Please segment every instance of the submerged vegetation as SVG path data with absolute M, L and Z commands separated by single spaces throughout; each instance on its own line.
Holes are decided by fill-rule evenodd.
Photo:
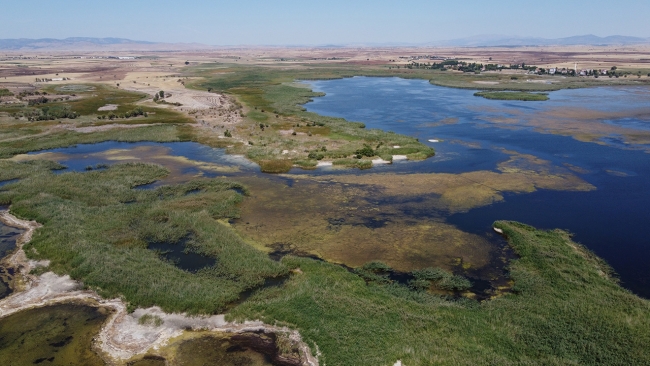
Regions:
M 28 310 L 0 319 L 0 359 L 3 365 L 10 366 L 33 365 L 37 364 L 52 365 L 105 365 L 103 361 L 92 349 L 92 339 L 99 330 L 109 315 L 106 310 L 83 305 L 67 304 L 61 304 Z

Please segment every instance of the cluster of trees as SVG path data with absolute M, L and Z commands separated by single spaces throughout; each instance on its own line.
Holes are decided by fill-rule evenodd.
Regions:
M 7 89 L 0 88 L 0 97 L 7 96 L 14 96 L 14 94 Z
M 373 157 L 377 155 L 377 151 L 367 144 L 364 144 L 363 148 L 359 149 L 355 151 L 355 158 L 360 159 L 364 157 Z M 380 143 L 377 147 L 378 150 L 380 148 L 382 144 Z
M 141 107 L 136 107 L 135 109 L 119 114 L 112 112 L 106 115 L 101 115 L 96 118 L 101 119 L 107 119 L 112 120 L 117 118 L 126 119 L 133 117 L 144 116 L 144 117 L 148 117 L 148 113 L 144 111 Z
M 164 100 L 164 98 L 169 97 L 173 96 L 172 95 L 171 93 L 166 93 L 162 90 L 153 96 L 153 101 L 160 104 L 166 104 L 178 106 L 181 106 L 182 104 L 177 102 L 171 103 Z
M 30 121 L 42 121 L 60 119 L 66 118 L 70 119 L 74 119 L 78 117 L 77 113 L 71 110 L 70 106 L 66 105 L 60 106 L 51 106 L 53 107 L 46 106 L 39 109 L 28 109 L 22 112 L 22 116 L 26 118 Z
M 522 68 L 530 70 L 535 70 L 536 66 L 515 65 L 507 66 L 496 64 L 469 63 L 456 60 L 446 60 L 439 63 L 432 63 L 428 62 L 424 63 L 414 62 L 404 67 L 411 69 L 422 69 L 441 70 L 452 69 L 467 72 L 496 71 L 503 69 L 511 69 L 509 68 L 517 69 Z
M 44 91 L 43 92 L 35 91 L 21 91 L 18 96 L 21 98 L 28 96 L 49 95 L 48 94 L 48 93 Z
M 161 90 L 156 94 L 155 94 L 153 99 L 155 103 L 156 102 L 160 99 L 164 99 L 165 97 L 165 92 L 162 90 Z M 168 96 L 171 96 L 171 94 L 168 94 Z
M 28 104 L 29 106 L 33 106 L 47 103 L 49 101 L 48 98 L 44 97 L 45 96 L 40 96 L 39 98 L 33 99 L 28 100 Z
M 322 160 L 325 156 L 324 152 L 327 152 L 327 148 L 324 146 L 319 150 L 312 151 L 308 154 L 308 158 L 314 160 Z

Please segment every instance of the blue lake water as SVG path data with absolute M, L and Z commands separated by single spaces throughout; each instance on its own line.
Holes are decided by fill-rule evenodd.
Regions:
M 46 153 L 61 154 L 67 155 L 62 159 L 57 159 L 61 164 L 65 165 L 66 169 L 57 170 L 56 173 L 63 173 L 72 171 L 83 172 L 89 167 L 95 168 L 98 164 L 111 165 L 121 160 L 112 160 L 107 156 L 100 155 L 108 150 L 131 150 L 135 148 L 166 148 L 165 155 L 183 157 L 201 163 L 213 163 L 225 166 L 235 167 L 241 171 L 254 172 L 259 172 L 259 168 L 256 164 L 239 157 L 226 154 L 225 149 L 217 149 L 192 142 L 159 143 L 153 142 L 128 142 L 108 141 L 99 143 L 74 145 L 74 146 L 33 152 L 28 154 L 35 155 Z M 201 172 L 208 176 L 215 175 L 194 166 L 186 166 L 181 173 L 186 174 L 195 174 Z
M 582 122 L 615 125 L 646 132 L 650 124 L 650 117 L 642 111 L 650 105 L 650 89 L 640 87 L 564 90 L 550 93 L 550 100 L 545 102 L 500 101 L 473 97 L 474 90 L 453 89 L 435 86 L 424 80 L 356 77 L 345 79 L 309 82 L 313 89 L 327 94 L 305 105 L 308 111 L 365 123 L 368 128 L 378 128 L 416 137 L 423 141 L 439 139 L 440 143 L 428 143 L 436 149 L 436 156 L 423 162 L 396 164 L 381 169 L 387 172 L 435 172 L 458 173 L 477 170 L 495 170 L 498 163 L 508 159 L 502 148 L 536 156 L 559 166 L 566 164 L 581 168 L 582 173 L 575 174 L 598 188 L 593 192 L 574 192 L 541 190 L 530 194 L 507 194 L 504 201 L 447 217 L 448 221 L 465 231 L 480 234 L 487 232 L 492 222 L 503 219 L 520 221 L 544 229 L 565 228 L 575 234 L 574 240 L 583 244 L 607 261 L 618 272 L 625 287 L 645 297 L 650 297 L 650 171 L 650 155 L 646 151 L 650 146 L 624 144 L 615 136 L 605 140 L 607 145 L 578 141 L 572 137 L 538 132 L 540 115 L 552 122 L 552 117 L 572 119 L 561 114 L 567 110 L 579 108 L 597 112 L 624 113 L 630 111 L 631 116 L 603 119 L 582 117 Z M 495 120 L 508 120 L 507 124 L 494 123 Z

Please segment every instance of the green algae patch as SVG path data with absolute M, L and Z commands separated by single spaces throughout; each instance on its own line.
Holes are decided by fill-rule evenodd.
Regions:
M 7 366 L 17 366 L 37 364 L 54 365 L 104 365 L 103 361 L 92 349 L 92 341 L 109 315 L 108 310 L 84 305 L 68 304 L 61 304 L 22 311 L 5 318 L 0 319 L 0 363 Z
M 452 365 L 501 364 L 615 364 L 644 365 L 650 363 L 650 350 L 646 347 L 650 339 L 650 302 L 640 298 L 619 286 L 609 267 L 600 259 L 578 244 L 574 243 L 566 232 L 558 230 L 544 231 L 513 222 L 498 222 L 494 225 L 503 230 L 511 247 L 521 257 L 510 264 L 511 277 L 514 282 L 513 293 L 506 293 L 493 300 L 479 303 L 471 300 L 451 300 L 420 292 L 406 291 L 403 287 L 368 284 L 358 276 L 336 266 L 303 258 L 285 257 L 283 261 L 286 266 L 300 269 L 300 274 L 291 277 L 282 290 L 275 289 L 261 292 L 252 300 L 233 310 L 229 317 L 236 319 L 261 319 L 268 323 L 279 322 L 297 328 L 306 342 L 317 345 L 322 355 L 319 362 L 340 365 L 366 365 L 393 364 L 397 359 L 408 365 L 431 364 Z

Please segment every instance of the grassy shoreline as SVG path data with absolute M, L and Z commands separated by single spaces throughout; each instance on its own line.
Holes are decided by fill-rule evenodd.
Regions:
M 481 92 L 474 93 L 474 96 L 481 97 L 488 99 L 495 100 L 507 100 L 530 101 L 545 101 L 549 100 L 548 94 L 542 93 L 521 92 L 505 91 L 494 92 L 492 91 L 485 91 Z

